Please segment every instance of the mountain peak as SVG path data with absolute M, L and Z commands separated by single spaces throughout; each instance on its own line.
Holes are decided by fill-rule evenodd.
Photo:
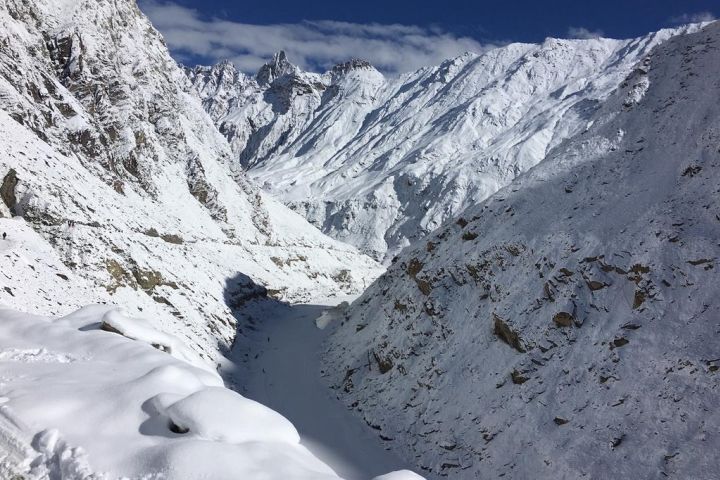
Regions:
M 353 58 L 348 61 L 343 63 L 338 63 L 332 67 L 332 74 L 345 74 L 353 70 L 376 70 L 368 61 L 361 59 Z
M 279 77 L 297 70 L 297 67 L 288 61 L 287 56 L 284 50 L 280 50 L 274 54 L 272 59 L 260 68 L 256 77 L 258 83 L 263 86 L 266 86 L 270 84 Z

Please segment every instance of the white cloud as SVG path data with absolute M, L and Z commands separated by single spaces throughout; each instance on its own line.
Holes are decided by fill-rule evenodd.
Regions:
M 593 39 L 600 38 L 604 36 L 604 31 L 598 30 L 592 31 L 586 28 L 582 27 L 570 27 L 567 32 L 568 38 L 579 39 Z
M 715 21 L 716 19 L 715 15 L 710 12 L 702 12 L 690 14 L 685 14 L 674 17 L 670 19 L 670 23 L 677 24 L 700 23 Z
M 461 37 L 433 28 L 395 24 L 361 24 L 333 21 L 307 21 L 295 24 L 256 25 L 205 17 L 197 11 L 172 3 L 155 0 L 141 0 L 140 6 L 163 35 L 172 51 L 181 61 L 197 58 L 212 62 L 229 58 L 243 71 L 254 72 L 277 51 L 285 50 L 290 60 L 304 69 L 326 68 L 354 57 L 367 60 L 380 69 L 391 74 L 415 70 L 423 66 L 433 65 L 468 51 L 480 53 L 492 47 L 468 37 Z

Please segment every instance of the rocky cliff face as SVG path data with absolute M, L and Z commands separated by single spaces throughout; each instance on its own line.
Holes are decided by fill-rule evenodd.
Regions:
M 481 55 L 467 54 L 398 78 L 386 78 L 364 61 L 351 61 L 321 75 L 304 72 L 289 64 L 283 53 L 278 55 L 253 79 L 236 72 L 226 63 L 210 68 L 197 68 L 189 73 L 192 85 L 233 147 L 233 155 L 258 182 L 329 235 L 352 244 L 386 263 L 406 245 L 419 239 L 467 207 L 488 197 L 544 158 L 549 151 L 570 136 L 586 128 L 589 118 L 653 47 L 675 35 L 698 28 L 694 26 L 654 33 L 634 40 L 547 40 L 541 45 L 512 44 Z
M 457 479 L 498 477 L 517 478 L 712 478 L 720 467 L 714 448 L 720 441 L 718 350 L 720 218 L 718 181 L 720 177 L 720 24 L 713 24 L 697 33 L 675 37 L 654 48 L 595 112 L 584 114 L 584 128 L 550 150 L 545 160 L 485 201 L 471 207 L 405 252 L 351 307 L 326 346 L 327 370 L 340 397 L 391 444 L 432 474 Z
M 210 357 L 232 341 L 237 329 L 228 305 L 237 305 L 254 296 L 266 294 L 295 301 L 309 296 L 358 291 L 381 271 L 380 266 L 351 247 L 333 241 L 253 185 L 234 160 L 230 148 L 196 98 L 183 91 L 188 80 L 169 55 L 162 39 L 132 0 L 25 1 L 8 0 L 0 4 L 0 170 L 3 203 L 51 242 L 66 264 L 94 287 L 96 301 L 120 301 L 146 311 L 164 328 L 185 338 Z M 47 297 L 44 313 L 62 313 L 55 300 Z M 6 294 L 0 301 L 14 307 L 18 300 Z M 239 76 L 220 80 L 235 85 Z

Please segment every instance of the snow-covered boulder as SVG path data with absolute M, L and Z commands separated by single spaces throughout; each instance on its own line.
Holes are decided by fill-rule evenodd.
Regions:
M 90 306 L 59 320 L 0 309 L 0 376 L 5 387 L 0 398 L 0 478 L 76 480 L 107 480 L 119 478 L 171 478 L 175 480 L 222 479 L 314 480 L 339 478 L 300 444 L 297 432 L 289 422 L 273 411 L 224 388 L 219 378 L 138 341 L 97 329 L 109 307 Z
M 300 440 L 298 432 L 288 420 L 263 405 L 224 388 L 206 388 L 177 401 L 161 412 L 168 416 L 173 425 L 179 430 L 202 439 L 237 444 L 249 442 L 273 442 L 298 444 Z

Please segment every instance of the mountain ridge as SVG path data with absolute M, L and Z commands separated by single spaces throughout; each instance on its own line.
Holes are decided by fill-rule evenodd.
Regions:
M 491 476 L 538 478 L 676 477 L 711 478 L 718 469 L 716 456 L 706 454 L 717 443 L 720 418 L 711 407 L 718 399 L 717 331 L 720 218 L 717 181 L 720 164 L 720 111 L 715 100 L 720 92 L 720 23 L 714 23 L 695 33 L 677 36 L 657 46 L 588 120 L 588 127 L 552 149 L 547 158 L 484 201 L 472 206 L 415 245 L 403 251 L 384 274 L 353 303 L 337 323 L 324 349 L 332 386 L 349 407 L 431 476 L 467 479 Z
M 0 122 L 5 136 L 0 141 L 0 180 L 13 178 L 10 209 L 44 237 L 59 252 L 66 265 L 95 287 L 96 294 L 85 301 L 111 301 L 114 296 L 136 309 L 152 312 L 159 326 L 183 338 L 209 358 L 229 347 L 237 333 L 235 317 L 229 306 L 264 292 L 282 299 L 297 301 L 314 296 L 357 292 L 383 269 L 353 248 L 330 239 L 256 187 L 232 158 L 228 145 L 196 98 L 183 90 L 186 77 L 170 55 L 160 35 L 131 0 L 95 3 L 87 0 L 62 2 L 9 0 L 0 6 L 0 43 Z M 40 314 L 59 314 L 72 305 L 60 308 L 49 298 Z M 17 299 L 1 292 L 3 302 L 22 309 Z
M 563 40 L 550 38 L 541 44 L 510 44 L 481 55 L 463 54 L 436 67 L 429 67 L 388 79 L 372 67 L 340 77 L 294 70 L 276 87 L 261 87 L 244 75 L 234 92 L 221 88 L 214 92 L 201 88 L 216 74 L 205 66 L 190 74 L 190 87 L 209 106 L 216 96 L 225 99 L 221 111 L 212 110 L 215 123 L 232 144 L 234 156 L 262 186 L 327 234 L 351 244 L 387 264 L 395 254 L 471 204 L 482 200 L 542 159 L 549 148 L 586 126 L 583 121 L 631 71 L 655 45 L 673 36 L 698 29 L 699 25 L 663 30 L 633 40 Z

